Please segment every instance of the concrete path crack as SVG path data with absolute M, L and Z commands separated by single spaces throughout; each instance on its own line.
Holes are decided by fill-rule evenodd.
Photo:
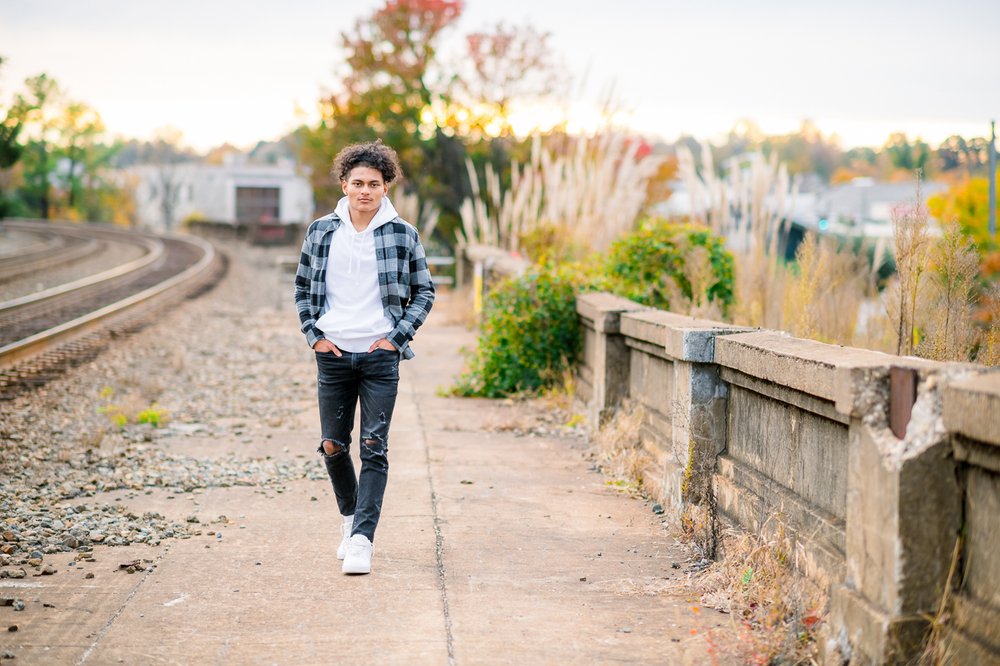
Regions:
M 419 426 L 419 433 L 424 451 L 428 483 L 430 491 L 435 540 L 436 568 L 439 588 L 441 596 L 446 636 L 446 641 L 449 666 L 453 666 L 455 662 L 452 628 L 447 589 L 446 573 L 443 555 L 443 539 L 438 509 L 438 501 L 434 486 L 429 448 L 429 443 L 417 393 L 413 381 L 410 385 L 411 397 L 416 407 L 417 419 Z
M 437 566 L 438 589 L 441 590 L 441 605 L 444 615 L 444 624 L 445 638 L 448 648 L 448 666 L 455 666 L 455 647 L 451 632 L 451 614 L 448 608 L 448 584 L 445 573 L 444 560 L 444 539 L 441 535 L 441 518 L 438 512 L 437 494 L 434 490 L 434 476 L 431 472 L 431 450 L 427 438 L 427 430 L 424 424 L 424 417 L 420 410 L 420 403 L 414 383 L 410 381 L 410 393 L 414 404 L 417 408 L 417 422 L 420 427 L 420 436 L 424 449 L 424 461 L 427 466 L 427 484 L 430 488 L 431 494 L 431 508 L 434 518 L 434 554 Z
M 141 578 L 119 607 L 100 630 L 77 662 L 78 666 L 85 663 L 102 639 L 108 632 L 114 624 L 117 619 L 121 616 L 129 602 L 134 598 L 145 583 L 152 575 L 156 568 L 170 550 L 169 544 L 164 550 L 146 570 Z

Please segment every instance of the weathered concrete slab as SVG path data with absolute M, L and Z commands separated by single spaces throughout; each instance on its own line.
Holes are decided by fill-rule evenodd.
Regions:
M 949 430 L 982 442 L 1000 446 L 1000 372 L 992 372 L 950 383 L 944 388 L 943 403 L 943 417 L 945 425 Z
M 835 373 L 838 368 L 876 367 L 889 365 L 893 357 L 882 353 L 794 338 L 782 333 L 764 331 L 760 332 L 729 335 L 716 339 L 715 361 L 720 365 L 738 370 L 748 375 L 793 388 L 830 401 L 835 401 Z
M 598 332 L 611 334 L 620 332 L 619 326 L 621 313 L 626 312 L 649 310 L 650 308 L 620 296 L 602 292 L 582 293 L 577 298 L 577 312 L 583 320 L 591 323 L 594 330 Z

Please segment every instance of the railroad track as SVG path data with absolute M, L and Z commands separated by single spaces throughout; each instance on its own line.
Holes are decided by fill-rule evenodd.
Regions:
M 38 273 L 57 266 L 72 264 L 97 254 L 104 249 L 105 243 L 102 239 L 65 229 L 27 229 L 20 225 L 3 223 L 5 227 L 36 238 L 35 242 L 19 248 L 16 251 L 0 255 L 0 285 L 25 276 Z
M 62 230 L 79 242 L 71 246 L 76 249 L 89 241 L 104 242 L 126 238 L 141 245 L 145 251 L 140 257 L 99 273 L 32 294 L 0 303 L 0 400 L 5 400 L 44 383 L 67 368 L 94 357 L 115 338 L 141 328 L 161 308 L 180 299 L 194 297 L 212 286 L 225 268 L 225 261 L 208 242 L 195 237 L 157 236 L 88 225 L 64 225 L 23 221 L 4 221 L 9 228 L 28 231 L 42 228 L 57 235 Z M 39 242 L 56 243 L 50 238 Z

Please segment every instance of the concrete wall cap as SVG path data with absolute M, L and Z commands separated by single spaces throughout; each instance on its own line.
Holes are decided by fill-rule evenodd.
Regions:
M 676 359 L 691 362 L 712 362 L 714 357 L 714 336 L 758 330 L 750 328 L 734 326 L 719 322 L 653 309 L 627 313 L 622 316 L 622 333 L 639 340 L 662 346 L 668 355 Z
M 943 413 L 944 425 L 948 430 L 982 442 L 1000 446 L 1000 372 L 992 371 L 973 377 L 958 380 L 944 386 L 943 405 Z
M 618 333 L 620 315 L 624 312 L 651 310 L 648 306 L 637 303 L 626 298 L 605 292 L 591 292 L 582 294 L 577 297 L 576 309 L 579 316 L 592 322 L 596 331 L 606 333 Z
M 879 352 L 835 345 L 791 337 L 786 333 L 774 331 L 762 331 L 749 333 L 739 333 L 722 337 L 715 341 L 715 362 L 752 376 L 788 386 L 827 400 L 836 401 L 836 377 L 839 368 L 861 368 L 887 366 L 899 358 Z

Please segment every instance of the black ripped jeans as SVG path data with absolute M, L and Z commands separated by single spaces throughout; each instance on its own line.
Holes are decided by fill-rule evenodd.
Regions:
M 373 541 L 381 510 L 388 472 L 388 433 L 397 393 L 400 353 L 376 348 L 374 352 L 342 352 L 341 358 L 330 352 L 315 352 L 318 369 L 318 392 L 322 439 L 334 442 L 334 454 L 326 455 L 321 442 L 319 449 L 329 474 L 341 515 L 355 515 L 352 534 L 362 534 Z M 356 477 L 353 463 L 349 452 L 356 408 L 359 397 L 361 406 L 360 476 Z

